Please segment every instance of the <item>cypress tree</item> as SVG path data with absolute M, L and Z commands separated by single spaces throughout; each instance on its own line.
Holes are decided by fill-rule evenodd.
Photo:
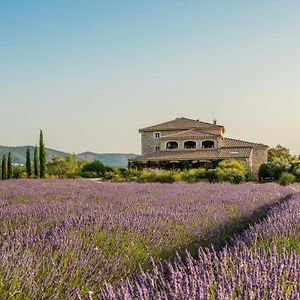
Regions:
M 37 145 L 35 145 L 34 152 L 34 176 L 37 177 L 39 176 L 39 169 L 38 154 L 38 149 Z
M 41 129 L 40 131 L 39 149 L 39 153 L 40 171 L 40 178 L 45 178 L 46 176 L 46 156 L 45 147 L 43 139 L 43 133 Z
M 31 148 L 27 147 L 26 156 L 26 169 L 27 177 L 30 178 L 32 174 L 31 164 L 30 149 Z
M 4 153 L 2 160 L 2 180 L 5 180 L 7 177 L 7 167 L 6 156 Z
M 10 151 L 8 155 L 7 166 L 7 179 L 11 179 L 13 176 L 12 160 L 12 156 Z

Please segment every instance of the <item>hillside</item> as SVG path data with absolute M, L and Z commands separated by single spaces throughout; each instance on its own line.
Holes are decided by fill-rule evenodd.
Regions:
M 129 153 L 130 154 L 114 153 L 110 153 L 100 154 L 89 152 L 78 153 L 77 156 L 80 159 L 90 161 L 97 160 L 101 161 L 105 165 L 113 167 L 126 167 L 128 159 L 132 158 L 137 156 L 137 154 Z M 26 156 L 25 157 L 27 146 L 9 147 L 4 146 L 0 146 L 0 156 L 2 157 L 3 154 L 8 154 L 8 152 L 12 152 L 13 163 L 21 164 L 25 164 Z M 54 155 L 63 158 L 69 153 L 48 148 L 46 148 L 46 158 L 48 162 Z M 33 146 L 30 146 L 31 157 L 33 158 L 34 148 Z

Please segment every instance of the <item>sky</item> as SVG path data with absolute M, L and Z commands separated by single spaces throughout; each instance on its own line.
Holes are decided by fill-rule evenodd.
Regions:
M 272 147 L 279 144 L 290 148 L 292 153 L 300 154 L 300 1 L 242 1 L 160 0 L 112 1 L 90 0 L 53 0 L 49 1 L 31 0 L 0 0 L 0 146 L 36 145 L 40 129 L 43 129 L 47 146 L 59 150 L 78 153 L 84 151 L 91 151 L 99 153 L 140 153 L 140 137 L 138 129 L 180 117 L 184 117 L 212 122 L 213 111 L 218 123 L 226 127 L 226 136 L 266 144 Z

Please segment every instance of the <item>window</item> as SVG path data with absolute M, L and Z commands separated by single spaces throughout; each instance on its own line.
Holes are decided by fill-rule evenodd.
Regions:
M 154 138 L 157 139 L 161 138 L 160 137 L 160 132 L 155 132 L 154 134 Z
M 212 140 L 205 140 L 207 141 L 203 141 L 202 144 L 202 148 L 208 149 L 211 148 L 215 148 L 215 142 Z
M 158 152 L 160 151 L 160 146 L 155 146 L 155 151 Z
M 196 147 L 196 142 L 194 141 L 188 141 L 184 142 L 184 148 L 187 149 L 195 149 Z
M 169 141 L 171 142 L 167 142 L 166 145 L 166 149 L 178 149 L 178 142 L 174 141 Z
M 233 150 L 229 153 L 234 154 L 239 154 L 239 151 L 237 150 Z

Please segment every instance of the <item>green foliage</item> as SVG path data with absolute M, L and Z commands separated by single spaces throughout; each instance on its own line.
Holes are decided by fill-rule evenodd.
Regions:
M 31 164 L 30 149 L 31 148 L 27 147 L 26 154 L 26 173 L 28 178 L 30 178 L 32 174 Z
M 210 169 L 206 171 L 206 178 L 210 183 L 214 183 L 218 182 L 221 176 L 220 172 L 218 175 L 218 170 L 216 169 Z
M 239 171 L 243 173 L 246 173 L 247 169 L 246 165 L 243 163 L 239 161 L 235 160 L 223 160 L 225 161 L 221 161 L 218 165 L 219 168 L 223 170 L 234 170 Z
M 99 178 L 98 174 L 95 172 L 91 171 L 87 171 L 83 172 L 81 170 L 80 176 L 83 178 Z
M 17 179 L 22 178 L 28 177 L 27 176 L 26 168 L 24 166 L 18 165 L 19 166 L 14 166 L 13 171 L 13 178 Z
M 285 166 L 289 167 L 288 166 L 292 163 L 293 163 L 297 161 L 297 159 L 295 156 L 291 155 L 289 149 L 280 145 L 278 145 L 274 148 L 271 148 L 268 152 L 268 162 Z
M 183 171 L 179 173 L 180 175 L 176 181 L 179 181 L 180 179 L 187 182 L 192 183 L 204 180 L 206 179 L 206 170 L 203 168 L 200 168 L 196 169 L 192 169 Z
M 219 176 L 219 181 L 226 181 L 230 182 L 234 184 L 237 184 L 245 182 L 246 180 L 245 172 L 239 171 L 241 170 L 231 169 L 225 169 L 227 170 L 222 170 L 223 172 L 222 176 L 223 177 Z
M 224 160 L 219 163 L 218 168 L 216 168 L 218 180 L 216 181 L 228 181 L 235 184 L 238 184 L 246 181 L 246 175 L 248 172 L 247 165 L 239 161 L 233 160 Z
M 7 166 L 7 179 L 9 179 L 13 178 L 13 174 L 12 159 L 11 153 L 10 151 L 8 155 Z
M 163 171 L 163 170 L 161 171 L 156 174 L 155 174 L 154 178 L 154 182 L 165 183 L 173 183 L 175 181 L 174 174 L 173 172 L 169 171 Z
M 155 174 L 153 170 L 147 169 L 143 169 L 140 173 L 138 177 L 138 181 L 141 182 L 154 182 L 154 180 Z
M 281 185 L 285 185 L 285 186 L 293 183 L 297 180 L 296 179 L 295 175 L 292 174 L 287 172 L 283 172 L 280 177 L 279 181 Z
M 46 176 L 46 154 L 42 130 L 40 130 L 39 148 L 39 155 L 40 173 L 40 178 L 45 178 Z
M 102 178 L 107 170 L 107 169 L 100 161 L 96 160 L 97 161 L 90 162 L 84 165 L 82 169 L 81 174 L 82 177 L 91 178 Z
M 217 182 L 228 181 L 232 183 L 240 183 L 246 181 L 246 176 L 249 172 L 249 171 L 245 164 L 238 161 L 229 160 L 220 162 L 218 168 L 206 170 L 207 169 L 202 168 L 183 170 L 182 171 L 178 170 L 150 169 L 142 169 L 140 170 L 131 168 L 127 170 L 125 169 L 113 169 L 106 172 L 103 178 L 106 180 L 117 181 L 129 181 L 150 182 L 171 183 L 177 181 L 183 181 L 191 183 L 202 181 Z
M 107 168 L 107 170 L 105 173 L 103 178 L 106 180 L 109 180 L 115 182 L 121 182 L 126 180 L 130 181 L 133 180 L 134 174 L 134 170 L 128 170 L 113 168 L 114 169 Z M 137 179 L 137 178 L 138 177 L 134 178 Z
M 277 181 L 279 180 L 282 173 L 287 171 L 285 167 L 282 165 L 277 164 L 273 163 L 269 163 L 265 164 L 262 164 L 259 169 L 259 180 L 263 182 L 264 181 Z
M 269 179 L 271 179 L 269 171 L 269 165 L 267 163 L 263 163 L 265 164 L 260 165 L 258 175 L 259 182 L 260 181 L 262 182 Z
M 294 164 L 292 167 L 291 171 L 293 175 L 295 175 L 297 181 L 300 181 L 300 163 L 296 163 L 298 164 Z
M 39 166 L 38 153 L 38 149 L 37 145 L 35 145 L 34 152 L 34 175 L 36 178 L 39 177 Z
M 2 158 L 2 169 L 1 176 L 2 180 L 6 180 L 7 178 L 7 164 L 6 155 L 4 154 Z
M 49 175 L 51 176 L 55 176 L 61 178 L 75 178 L 79 176 L 80 176 L 83 167 L 86 163 L 85 161 L 81 161 L 77 159 L 75 154 L 69 154 L 63 159 L 56 156 L 53 156 L 50 162 L 47 163 L 47 170 Z
M 289 149 L 279 145 L 274 148 L 271 148 L 268 152 L 268 163 L 260 165 L 259 174 L 259 179 L 261 182 L 270 181 L 277 181 L 281 184 L 286 185 L 292 183 L 296 181 L 300 181 L 300 163 L 296 156 L 291 155 Z

